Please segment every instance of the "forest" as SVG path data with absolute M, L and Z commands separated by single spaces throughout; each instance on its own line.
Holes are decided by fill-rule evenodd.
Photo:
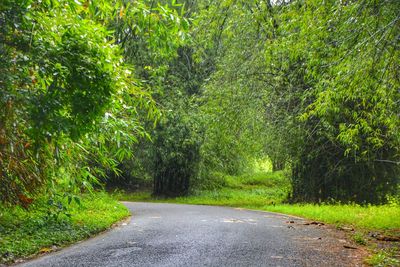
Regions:
M 74 212 L 93 195 L 99 194 L 105 203 L 112 195 L 102 192 L 106 189 L 126 192 L 150 190 L 151 198 L 178 199 L 218 191 L 240 182 L 251 184 L 245 177 L 257 175 L 259 167 L 285 181 L 285 189 L 278 202 L 289 205 L 320 204 L 393 207 L 396 217 L 400 212 L 400 1 L 240 0 L 1 0 L 0 8 L 0 234 L 11 234 L 10 218 L 40 210 L 40 223 L 44 225 L 62 220 L 74 220 Z M 18 257 L 33 253 L 45 245 L 38 242 L 34 248 L 9 253 L 8 240 L 0 236 L 0 261 L 9 262 Z M 262 188 L 268 188 L 268 182 L 261 181 Z M 392 228 L 400 229 L 398 222 Z

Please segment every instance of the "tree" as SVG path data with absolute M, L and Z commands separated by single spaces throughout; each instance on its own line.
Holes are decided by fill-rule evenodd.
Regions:
M 385 202 L 386 196 L 397 193 L 399 180 L 399 91 L 398 69 L 395 65 L 399 57 L 397 44 L 399 20 L 398 16 L 399 4 L 393 1 L 381 3 L 357 2 L 346 3 L 330 2 L 322 5 L 317 1 L 287 1 L 273 4 L 263 1 L 223 1 L 208 4 L 202 12 L 206 25 L 202 40 L 217 52 L 216 64 L 217 70 L 205 87 L 204 109 L 208 115 L 205 142 L 202 147 L 211 163 L 211 168 L 233 173 L 238 171 L 239 162 L 246 162 L 246 157 L 262 152 L 267 153 L 277 169 L 285 165 L 292 168 L 293 200 L 318 202 L 332 200 L 381 203 Z M 265 148 L 260 150 L 257 141 Z M 200 52 L 207 51 L 204 47 Z
M 82 179 L 95 176 L 88 172 L 88 165 L 80 166 L 73 158 L 82 159 L 81 155 L 83 151 L 88 151 L 81 145 L 91 140 L 89 136 L 97 127 L 112 103 L 114 111 L 122 108 L 124 102 L 121 97 L 125 94 L 143 96 L 140 89 L 132 83 L 130 68 L 123 64 L 119 49 L 112 42 L 110 32 L 99 22 L 85 18 L 86 7 L 76 1 L 65 1 L 46 1 L 37 3 L 32 1 L 7 1 L 2 3 L 0 13 L 2 24 L 0 39 L 1 57 L 0 82 L 2 89 L 0 93 L 0 123 L 1 129 L 0 136 L 1 200 L 7 202 L 18 202 L 23 195 L 40 191 L 42 185 L 55 184 L 61 178 L 59 172 L 61 166 L 73 173 L 83 174 Z
M 293 165 L 293 196 L 295 200 L 306 201 L 322 201 L 333 199 L 348 201 L 381 203 L 385 201 L 387 194 L 394 194 L 398 187 L 399 169 L 395 162 L 399 161 L 399 151 L 398 86 L 398 71 L 394 63 L 398 57 L 396 46 L 399 4 L 394 2 L 376 3 L 357 2 L 351 3 L 329 3 L 322 5 L 316 1 L 294 1 L 287 5 L 276 7 L 276 16 L 278 25 L 277 36 L 270 41 L 266 51 L 269 78 L 273 83 L 270 90 L 271 100 L 270 105 L 276 107 L 272 117 L 283 122 L 281 132 L 297 128 L 297 137 L 287 141 Z M 276 102 L 280 98 L 283 102 Z

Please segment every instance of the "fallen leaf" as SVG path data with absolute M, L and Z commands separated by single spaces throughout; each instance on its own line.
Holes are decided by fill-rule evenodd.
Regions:
M 354 229 L 349 227 L 340 227 L 337 229 L 341 230 L 348 231 L 354 231 Z
M 283 256 L 271 256 L 271 258 L 279 259 L 283 259 Z
M 47 253 L 52 251 L 52 249 L 50 248 L 46 247 L 41 249 L 40 248 L 39 253 Z

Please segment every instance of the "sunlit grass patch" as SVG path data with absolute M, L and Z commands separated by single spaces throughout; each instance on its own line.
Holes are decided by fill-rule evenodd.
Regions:
M 300 216 L 311 219 L 323 221 L 332 224 L 337 224 L 352 225 L 361 228 L 369 229 L 390 230 L 400 229 L 400 206 L 396 205 L 362 206 L 353 204 L 351 205 L 330 205 L 326 204 L 320 205 L 308 204 L 288 205 L 282 204 L 284 205 L 277 205 L 273 206 L 267 205 L 261 208 L 264 210 L 278 212 Z

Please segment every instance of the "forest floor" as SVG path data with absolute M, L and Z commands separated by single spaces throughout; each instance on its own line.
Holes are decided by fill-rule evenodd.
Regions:
M 105 193 L 95 193 L 92 195 L 84 195 L 77 198 L 67 206 L 68 199 L 63 198 L 60 203 L 58 202 L 51 203 L 44 198 L 35 200 L 27 210 L 19 206 L 9 207 L 0 206 L 0 264 L 8 264 L 22 260 L 24 258 L 43 254 L 54 251 L 74 242 L 84 239 L 109 228 L 116 222 L 126 217 L 130 214 L 127 208 Z
M 310 204 L 286 204 L 285 200 L 290 189 L 290 184 L 283 172 L 265 172 L 235 177 L 225 175 L 223 185 L 220 189 L 198 191 L 188 197 L 170 198 L 153 198 L 150 191 L 128 192 L 118 191 L 113 193 L 114 197 L 123 201 L 139 201 L 173 203 L 207 205 L 228 206 L 242 208 L 275 212 L 299 216 L 311 220 L 310 223 L 322 223 L 334 226 L 337 230 L 346 232 L 348 238 L 360 245 L 364 246 L 370 251 L 370 255 L 365 261 L 374 266 L 400 266 L 400 207 L 398 203 L 376 206 L 372 205 L 364 206 L 353 204 L 322 204 L 318 205 Z

